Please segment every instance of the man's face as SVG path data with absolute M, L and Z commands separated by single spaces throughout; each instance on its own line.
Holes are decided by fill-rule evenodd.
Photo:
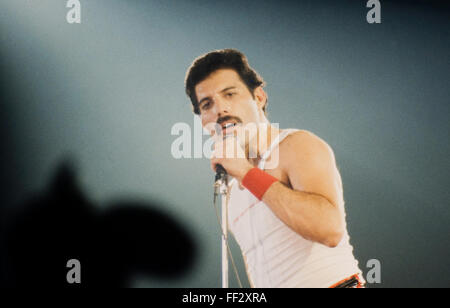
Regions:
M 207 129 L 212 136 L 217 133 L 213 124 L 218 123 L 222 128 L 223 134 L 230 134 L 250 123 L 259 124 L 262 111 L 266 98 L 265 94 L 261 87 L 257 88 L 252 95 L 237 73 L 231 69 L 221 69 L 214 72 L 201 82 L 196 85 L 195 89 L 203 127 Z

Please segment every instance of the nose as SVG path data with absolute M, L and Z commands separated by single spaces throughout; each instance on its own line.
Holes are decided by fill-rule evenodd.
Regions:
M 219 97 L 217 97 L 215 103 L 217 116 L 219 118 L 227 114 L 230 114 L 231 110 L 231 107 L 229 102 Z

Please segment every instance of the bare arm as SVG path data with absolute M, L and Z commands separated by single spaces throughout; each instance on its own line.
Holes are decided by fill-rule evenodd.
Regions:
M 343 204 L 341 180 L 335 162 L 334 156 L 330 147 L 318 137 L 308 132 L 302 131 L 289 136 L 280 146 L 280 159 L 282 169 L 288 176 L 292 189 L 279 182 L 274 183 L 266 192 L 263 197 L 263 201 L 269 206 L 276 216 L 292 229 L 306 239 L 324 244 L 330 247 L 334 247 L 338 245 L 342 237 L 343 231 Z
M 280 182 L 273 183 L 263 196 L 263 200 L 271 209 L 275 215 L 289 227 L 306 239 L 324 244 L 330 247 L 334 247 L 339 244 L 343 234 L 343 203 L 341 179 L 335 163 L 334 155 L 330 147 L 323 141 L 313 134 L 305 131 L 300 131 L 286 138 L 280 145 L 280 169 L 287 176 L 292 189 Z M 212 157 L 211 166 L 214 171 L 216 164 L 222 164 L 229 174 L 237 178 L 241 183 L 243 178 L 253 166 L 247 160 L 239 146 L 237 150 L 242 152 L 242 158 L 222 158 Z M 221 140 L 215 146 L 220 149 L 223 145 Z M 230 137 L 225 143 L 234 142 Z

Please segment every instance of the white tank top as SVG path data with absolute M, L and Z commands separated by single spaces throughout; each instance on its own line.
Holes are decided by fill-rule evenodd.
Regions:
M 241 190 L 237 181 L 234 179 L 229 182 L 230 192 L 228 207 L 229 229 L 237 241 L 243 254 L 250 282 L 252 287 L 263 288 L 329 287 L 334 284 L 355 274 L 359 274 L 362 280 L 361 272 L 358 266 L 358 262 L 353 255 L 353 248 L 349 242 L 349 237 L 346 226 L 344 235 L 337 247 L 331 248 L 305 239 L 285 225 L 271 210 L 268 205 L 258 199 L 246 189 Z M 298 131 L 297 129 L 288 129 L 282 131 L 263 155 L 257 167 L 264 171 L 265 162 L 275 147 L 291 133 Z

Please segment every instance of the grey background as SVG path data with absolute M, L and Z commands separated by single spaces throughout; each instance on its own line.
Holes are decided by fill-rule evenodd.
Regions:
M 366 1 L 140 1 L 96 0 L 82 1 L 82 24 L 67 25 L 65 1 L 1 0 L 0 5 L 0 45 L 2 138 L 11 145 L 2 151 L 2 211 L 6 213 L 26 196 L 42 188 L 52 171 L 64 157 L 71 156 L 77 163 L 81 183 L 91 199 L 101 204 L 113 198 L 126 196 L 163 200 L 169 207 L 164 209 L 188 226 L 201 248 L 195 268 L 186 276 L 170 282 L 156 280 L 151 277 L 135 277 L 135 286 L 166 287 L 220 287 L 220 244 L 217 224 L 211 201 L 212 172 L 206 159 L 173 159 L 170 153 L 171 144 L 177 138 L 169 133 L 176 122 L 193 123 L 193 116 L 183 86 L 185 71 L 195 57 L 214 49 L 233 47 L 245 52 L 252 66 L 266 79 L 269 98 L 269 119 L 284 128 L 294 127 L 310 130 L 324 139 L 333 147 L 343 179 L 349 232 L 362 269 L 366 272 L 366 261 L 377 258 L 381 262 L 382 283 L 371 287 L 397 287 L 450 286 L 449 247 L 448 233 L 450 217 L 448 179 L 450 162 L 449 129 L 450 17 L 448 6 L 435 1 L 382 1 L 382 25 L 369 25 L 366 21 Z M 245 274 L 237 245 L 231 243 L 243 279 Z M 238 286 L 232 275 L 231 286 Z

